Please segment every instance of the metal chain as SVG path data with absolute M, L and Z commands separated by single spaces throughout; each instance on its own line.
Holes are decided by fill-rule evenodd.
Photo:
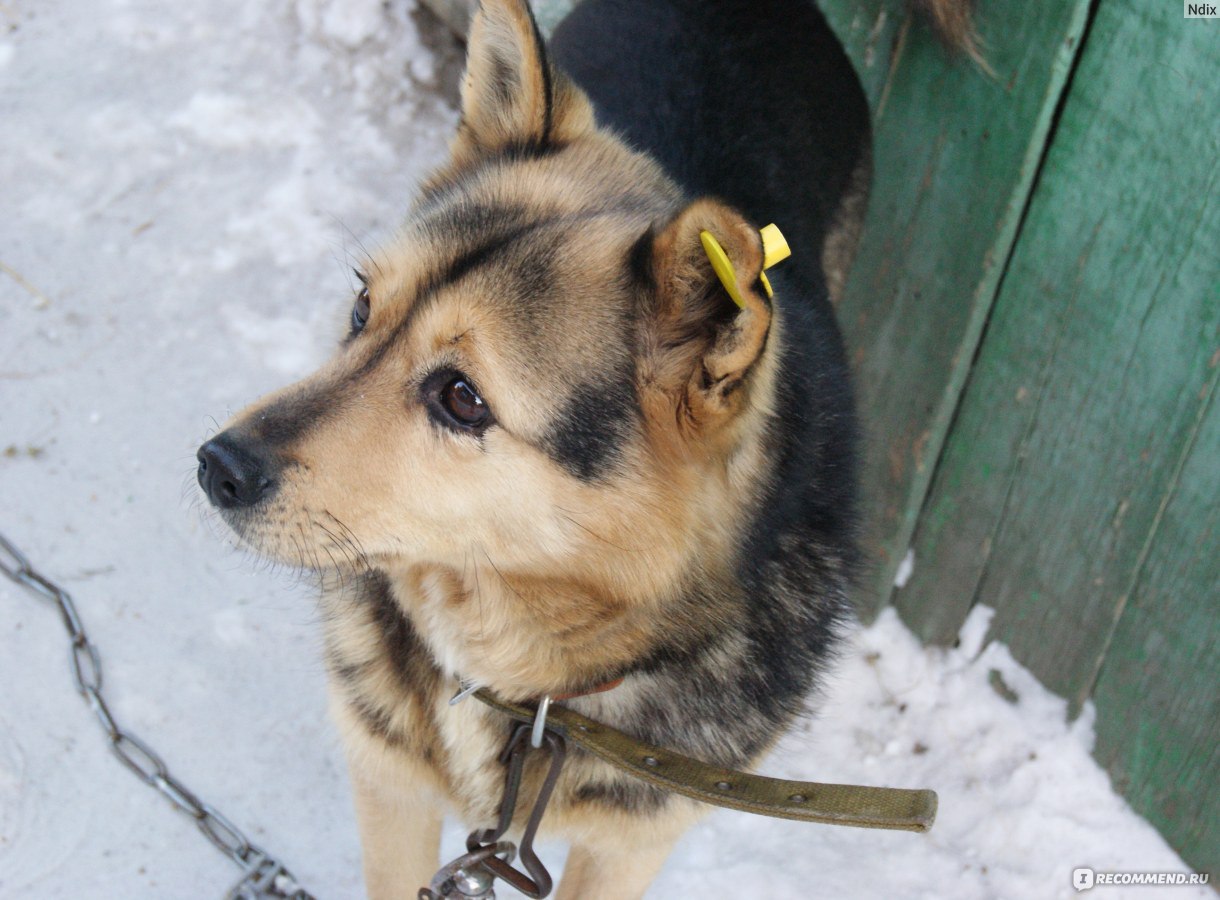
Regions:
M 34 569 L 26 556 L 0 533 L 0 572 L 58 609 L 70 639 L 70 662 L 76 686 L 105 732 L 118 759 L 144 783 L 159 792 L 173 807 L 192 818 L 205 837 L 243 870 L 241 877 L 225 896 L 227 900 L 314 900 L 313 896 L 300 887 L 284 865 L 248 839 L 241 830 L 174 776 L 157 753 L 141 739 L 118 725 L 104 697 L 101 661 L 97 647 L 88 637 L 73 600 L 68 592 Z

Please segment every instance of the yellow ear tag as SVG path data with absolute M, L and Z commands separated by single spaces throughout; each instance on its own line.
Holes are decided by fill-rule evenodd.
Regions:
M 764 252 L 763 268 L 768 269 L 791 256 L 791 251 L 787 242 L 779 228 L 773 223 L 763 227 L 760 231 Z
M 705 230 L 700 233 L 701 241 L 707 256 L 716 274 L 729 295 L 740 308 L 745 309 L 745 303 L 740 294 L 733 265 L 717 240 L 710 232 Z
M 738 287 L 735 271 L 731 262 L 715 237 L 706 230 L 700 233 L 701 241 L 709 261 L 722 284 L 730 296 L 739 307 L 745 309 L 745 304 Z M 775 224 L 769 224 L 760 230 L 764 253 L 763 269 L 767 269 L 789 257 L 792 253 L 786 240 Z M 765 274 L 760 273 L 760 279 L 769 297 L 773 297 L 773 291 Z
M 791 256 L 791 251 L 787 242 L 782 233 L 773 222 L 760 230 L 760 236 L 763 244 L 764 254 L 763 270 L 768 269 Z M 765 273 L 760 273 L 760 278 L 769 298 L 773 296 L 773 291 Z

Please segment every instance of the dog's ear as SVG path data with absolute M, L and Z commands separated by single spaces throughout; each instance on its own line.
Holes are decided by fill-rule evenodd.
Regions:
M 461 119 L 452 148 L 453 162 L 459 167 L 482 158 L 515 149 L 538 152 L 567 143 L 595 126 L 592 108 L 586 96 L 549 63 L 545 45 L 526 0 L 482 0 L 471 26 L 468 40 L 467 65 L 461 89 Z
M 647 266 L 651 307 L 644 318 L 639 380 L 647 414 L 664 427 L 675 422 L 683 438 L 731 437 L 731 425 L 749 404 L 753 378 L 765 353 L 772 320 L 769 294 L 761 279 L 765 252 L 759 232 L 736 211 L 716 201 L 704 199 L 693 202 L 659 233 L 645 235 L 636 250 L 638 267 Z M 704 236 L 705 231 L 722 250 L 731 265 L 730 280 L 735 282 L 735 298 L 714 270 Z

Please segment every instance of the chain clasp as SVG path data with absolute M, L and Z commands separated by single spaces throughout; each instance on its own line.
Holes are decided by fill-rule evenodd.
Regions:
M 545 713 L 541 710 L 538 718 L 543 724 L 539 741 L 551 756 L 549 766 L 518 846 L 502 839 L 512 825 L 527 754 L 531 747 L 534 725 L 524 723 L 516 725 L 500 756 L 500 762 L 507 765 L 505 786 L 497 824 L 494 828 L 472 832 L 467 839 L 467 853 L 440 869 L 428 887 L 420 890 L 419 900 L 439 900 L 443 898 L 460 898 L 464 900 L 493 900 L 492 882 L 498 877 L 528 897 L 538 900 L 549 896 L 554 881 L 533 849 L 533 843 L 540 823 L 556 784 L 566 756 L 566 742 L 561 732 L 545 728 Z M 514 852 L 519 856 L 524 872 L 511 866 Z

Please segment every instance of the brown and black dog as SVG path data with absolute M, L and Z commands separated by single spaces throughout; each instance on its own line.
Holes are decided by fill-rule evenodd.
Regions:
M 854 422 L 848 372 L 830 301 L 850 261 L 868 184 L 869 112 L 850 64 L 809 0 L 588 0 L 561 25 L 548 52 L 524 0 L 484 0 L 470 34 L 461 119 L 449 162 L 430 178 L 400 232 L 366 262 L 343 346 L 320 372 L 245 409 L 199 452 L 199 483 L 244 544 L 271 558 L 322 572 L 327 651 L 335 714 L 347 746 L 371 897 L 412 897 L 436 870 L 441 816 L 452 810 L 474 828 L 495 822 L 509 721 L 476 701 L 448 705 L 462 679 L 520 702 L 624 679 L 614 690 L 568 701 L 577 710 L 641 739 L 727 768 L 753 765 L 802 710 L 845 622 L 854 547 Z M 575 751 L 562 775 L 543 828 L 573 844 L 558 895 L 568 898 L 638 898 L 700 809 Z M 760 226 L 775 220 L 786 234 L 794 257 L 770 273 L 774 298 L 763 288 Z M 699 235 L 716 236 L 736 268 L 739 307 L 714 275 Z

